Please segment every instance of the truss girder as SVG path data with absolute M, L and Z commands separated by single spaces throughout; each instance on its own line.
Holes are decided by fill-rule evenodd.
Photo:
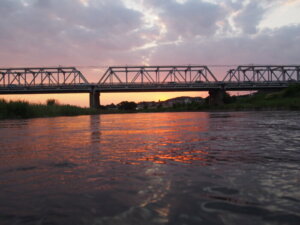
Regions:
M 47 68 L 0 68 L 0 86 L 8 87 L 11 86 L 23 86 L 27 87 L 40 86 L 53 86 L 68 85 L 89 84 L 89 83 L 82 73 L 74 67 L 51 67 Z
M 300 65 L 284 65 L 280 66 L 260 65 L 258 66 L 254 65 L 252 66 L 239 66 L 235 69 L 229 70 L 222 82 L 300 82 Z
M 215 82 L 219 81 L 216 78 L 207 66 L 127 66 L 123 67 L 109 67 L 102 77 L 100 79 L 98 83 L 99 85 L 106 84 L 155 84 L 178 83 L 206 82 Z

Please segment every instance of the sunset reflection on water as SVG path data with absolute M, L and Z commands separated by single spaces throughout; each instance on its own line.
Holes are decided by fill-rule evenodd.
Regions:
M 246 217 L 250 220 L 255 216 L 257 224 L 263 224 L 280 214 L 283 221 L 300 220 L 298 212 L 300 198 L 297 181 L 300 162 L 298 149 L 299 131 L 299 116 L 297 112 L 277 113 L 251 112 L 235 113 L 192 112 L 182 113 L 119 114 L 0 121 L 0 224 L 79 224 L 117 224 L 195 224 L 201 220 L 208 224 L 220 224 L 225 220 L 230 224 L 242 224 Z M 272 209 L 265 202 L 272 202 Z
M 109 160 L 119 161 L 123 163 L 135 165 L 148 161 L 161 164 L 170 162 L 191 163 L 194 161 L 205 161 L 205 157 L 208 148 L 204 142 L 208 140 L 200 135 L 208 130 L 208 113 L 200 113 L 196 118 L 192 115 L 188 114 L 177 114 L 151 114 L 151 117 L 145 117 L 138 114 L 129 114 L 128 117 L 122 117 L 122 123 L 114 123 L 115 120 L 120 120 L 120 115 L 110 115 L 108 120 L 104 119 L 100 116 L 90 117 L 91 133 L 91 143 L 94 145 L 101 144 L 101 151 L 103 155 L 109 155 Z M 203 146 L 199 141 L 203 141 Z

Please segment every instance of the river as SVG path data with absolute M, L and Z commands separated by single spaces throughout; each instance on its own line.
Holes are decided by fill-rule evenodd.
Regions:
M 71 225 L 84 224 L 91 225 L 114 224 L 131 225 L 166 224 L 231 224 L 242 225 L 279 224 L 300 224 L 300 112 L 189 112 L 179 113 L 118 114 L 0 121 L 0 225 L 47 224 Z

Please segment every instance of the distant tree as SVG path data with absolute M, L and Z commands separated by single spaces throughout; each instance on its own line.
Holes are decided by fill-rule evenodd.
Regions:
M 116 105 L 112 103 L 108 105 L 106 105 L 103 107 L 107 110 L 113 109 L 116 109 Z
M 223 98 L 224 103 L 227 104 L 232 103 L 236 101 L 236 97 L 232 96 L 231 96 L 226 92 L 225 91 Z
M 283 97 L 295 97 L 300 96 L 300 85 L 298 84 L 294 85 L 292 85 L 288 87 L 288 88 L 283 91 Z
M 174 103 L 172 107 L 174 109 L 182 109 L 186 108 L 186 105 L 188 104 L 182 103 Z
M 205 105 L 209 105 L 209 96 L 205 98 L 204 103 Z
M 188 104 L 187 105 L 187 109 L 190 110 L 194 110 L 198 108 L 198 104 L 199 106 L 200 104 L 194 101 Z
M 58 105 L 58 101 L 54 99 L 48 99 L 46 102 L 47 106 L 49 106 Z
M 107 108 L 103 105 L 100 105 L 99 109 L 100 107 L 100 109 L 105 110 Z
M 122 102 L 117 105 L 118 109 L 123 110 L 135 110 L 137 106 L 138 105 L 134 102 L 122 101 L 124 102 Z

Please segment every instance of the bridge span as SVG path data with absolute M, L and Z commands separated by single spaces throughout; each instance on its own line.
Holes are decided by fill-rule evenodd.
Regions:
M 82 73 L 74 67 L 13 68 L 0 68 L 0 94 L 38 94 L 61 93 L 89 93 L 90 97 L 90 106 L 96 108 L 100 106 L 100 93 L 125 92 L 164 92 L 187 91 L 208 91 L 210 95 L 211 104 L 220 104 L 222 100 L 222 94 L 225 91 L 241 91 L 274 89 L 283 89 L 294 83 L 300 83 L 300 65 L 241 65 L 234 69 L 229 70 L 223 80 L 219 80 L 206 65 L 194 66 L 187 66 L 139 66 L 109 67 L 104 74 L 100 76 L 98 83 L 89 83 Z

